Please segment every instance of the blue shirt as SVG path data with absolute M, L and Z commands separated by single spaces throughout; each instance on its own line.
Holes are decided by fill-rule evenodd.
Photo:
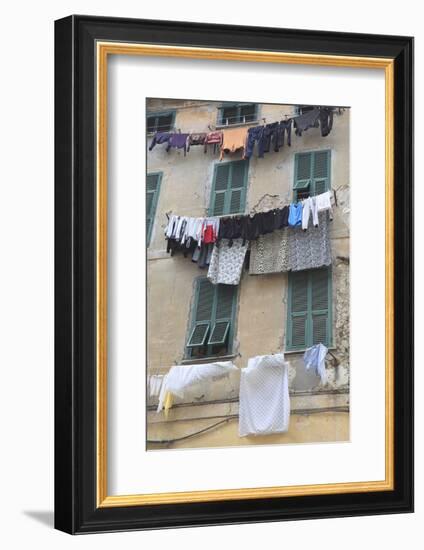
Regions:
M 303 204 L 300 202 L 295 204 L 294 203 L 290 204 L 288 222 L 289 226 L 297 226 L 301 225 L 302 221 Z

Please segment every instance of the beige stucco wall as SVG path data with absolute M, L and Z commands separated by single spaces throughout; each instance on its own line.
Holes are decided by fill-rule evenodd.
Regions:
M 167 222 L 166 213 L 201 217 L 207 213 L 215 164 L 219 162 L 219 157 L 210 151 L 205 155 L 202 147 L 193 147 L 186 157 L 180 149 L 167 152 L 160 144 L 147 154 L 148 172 L 163 172 L 160 192 L 148 255 L 148 373 L 166 373 L 172 365 L 183 363 L 196 277 L 207 275 L 196 264 L 179 254 L 172 257 L 166 253 L 166 244 L 163 232 Z M 261 160 L 254 154 L 249 163 L 246 212 L 287 204 L 291 201 L 294 172 L 294 152 L 331 149 L 331 182 L 338 200 L 331 228 L 333 263 L 333 328 L 334 354 L 341 363 L 337 365 L 327 362 L 328 384 L 323 389 L 315 375 L 305 373 L 301 353 L 286 354 L 290 364 L 290 388 L 292 395 L 306 392 L 312 398 L 316 392 L 343 392 L 348 395 L 349 377 L 349 109 L 335 116 L 333 129 L 329 136 L 321 137 L 319 129 L 310 129 L 299 138 L 292 133 L 292 147 L 285 145 L 278 153 L 270 152 Z M 245 271 L 240 284 L 233 352 L 235 365 L 245 367 L 249 357 L 285 350 L 285 339 L 287 292 L 287 273 L 252 277 Z M 213 383 L 191 398 L 198 403 L 205 403 L 206 419 L 192 420 L 155 421 L 160 415 L 149 411 L 148 424 L 148 440 L 168 439 L 197 431 L 206 423 L 213 424 L 216 416 L 213 407 L 226 400 L 238 400 L 238 376 L 234 375 L 229 379 Z M 308 421 L 292 422 L 289 434 L 281 438 L 281 442 L 338 440 L 348 438 L 348 413 L 313 413 Z M 152 111 L 177 108 L 175 127 L 183 131 L 207 131 L 209 125 L 215 127 L 218 103 L 150 100 L 147 108 Z M 259 440 L 248 438 L 239 439 L 235 427 L 237 422 L 233 420 L 198 437 L 185 440 L 184 446 L 201 446 L 253 444 Z M 293 106 L 259 105 L 259 116 L 269 122 L 281 119 L 284 114 L 293 115 Z M 237 152 L 224 160 L 236 160 L 242 157 Z M 154 408 L 155 400 L 150 400 L 150 410 Z M 304 407 L 309 408 L 306 400 Z M 334 414 L 334 421 L 329 419 Z
M 289 431 L 282 434 L 273 434 L 262 436 L 247 436 L 242 438 L 238 437 L 238 423 L 236 417 L 229 418 L 217 427 L 190 438 L 183 439 L 169 443 L 151 443 L 147 446 L 150 450 L 167 449 L 220 447 L 252 445 L 289 444 L 349 441 L 349 415 L 345 412 L 324 412 L 315 414 L 291 414 Z M 202 419 L 195 422 L 183 420 L 170 425 L 164 430 L 163 425 L 149 425 L 149 437 L 155 440 L 161 440 L 166 432 L 172 431 L 172 436 L 177 439 L 185 437 L 192 432 L 194 424 L 197 430 L 201 430 L 214 423 L 209 419 Z

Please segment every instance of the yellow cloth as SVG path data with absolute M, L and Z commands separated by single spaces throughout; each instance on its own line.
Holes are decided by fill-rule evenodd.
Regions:
M 173 394 L 171 392 L 167 392 L 165 397 L 164 406 L 164 414 L 166 418 L 168 417 L 169 409 L 172 407 L 174 398 Z
M 223 130 L 223 139 L 221 147 L 221 151 L 220 160 L 222 160 L 224 152 L 228 152 L 233 153 L 239 149 L 243 149 L 243 154 L 246 144 L 248 129 L 247 127 L 240 127 L 236 128 L 227 129 Z

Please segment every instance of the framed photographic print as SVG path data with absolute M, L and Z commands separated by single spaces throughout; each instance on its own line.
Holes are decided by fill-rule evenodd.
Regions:
M 402 37 L 78 16 L 70 16 L 55 23 L 55 351 L 55 527 L 72 534 L 124 530 L 407 512 L 413 510 L 413 172 L 413 38 Z

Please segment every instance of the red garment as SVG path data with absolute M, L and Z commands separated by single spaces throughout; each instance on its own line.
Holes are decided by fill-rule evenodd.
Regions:
M 216 240 L 217 235 L 216 234 L 214 230 L 214 226 L 212 225 L 206 225 L 203 236 L 203 242 L 206 244 L 214 243 Z
M 214 152 L 216 149 L 216 145 L 221 145 L 222 143 L 223 135 L 222 131 L 215 131 L 207 134 L 205 138 L 204 145 L 204 150 L 206 154 L 208 144 L 213 144 L 214 146 Z

